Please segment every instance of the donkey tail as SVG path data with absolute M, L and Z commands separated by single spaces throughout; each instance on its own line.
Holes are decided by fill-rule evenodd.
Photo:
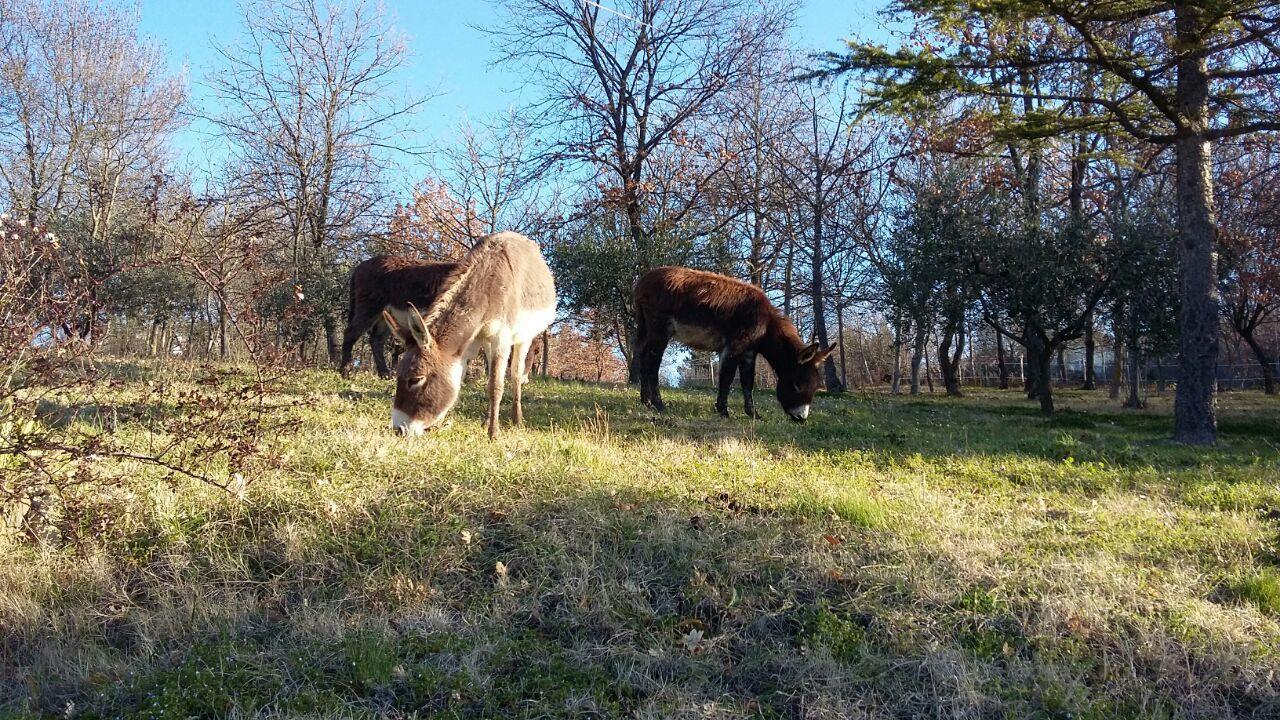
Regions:
M 353 324 L 356 306 L 356 280 L 360 269 L 359 265 L 353 269 L 350 276 L 348 285 L 349 291 L 348 299 L 347 320 L 348 327 Z
M 644 343 L 647 336 L 648 329 L 645 315 L 642 304 L 637 303 L 635 314 L 635 330 L 632 339 L 632 343 L 633 353 L 640 345 Z

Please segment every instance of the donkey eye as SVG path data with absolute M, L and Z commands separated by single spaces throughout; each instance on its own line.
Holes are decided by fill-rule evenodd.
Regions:
M 409 387 L 411 388 L 415 388 L 419 387 L 424 384 L 426 379 L 425 376 L 419 376 L 417 377 L 410 378 Z

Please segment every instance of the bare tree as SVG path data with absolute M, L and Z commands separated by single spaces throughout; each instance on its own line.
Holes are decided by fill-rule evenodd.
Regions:
M 790 17 L 790 6 L 772 3 L 755 6 L 741 0 L 624 0 L 609 10 L 578 0 L 511 0 L 505 3 L 510 20 L 493 34 L 505 61 L 525 64 L 547 95 L 535 107 L 538 123 L 557 132 L 549 150 L 555 159 L 581 163 L 611 186 L 606 194 L 624 213 L 641 268 L 653 261 L 651 241 L 659 223 L 677 224 L 693 204 L 697 195 L 658 221 L 646 209 L 650 188 L 649 160 L 663 148 L 688 140 L 682 133 L 697 116 L 709 112 L 720 95 L 749 75 L 760 52 L 785 29 Z
M 30 226 L 47 223 L 60 227 L 70 250 L 80 254 L 89 283 L 85 313 L 78 325 L 81 336 L 97 338 L 102 302 L 99 291 L 102 283 L 125 267 L 132 252 L 125 209 L 145 205 L 163 180 L 166 142 L 179 125 L 186 92 L 181 79 L 167 74 L 160 49 L 138 38 L 138 13 L 90 0 L 0 1 L 0 176 L 10 204 Z
M 810 262 L 810 294 L 814 336 L 823 347 L 830 345 L 827 324 L 828 306 L 827 267 L 832 254 L 832 231 L 839 227 L 834 217 L 841 205 L 849 200 L 862 182 L 861 164 L 867 151 L 868 135 L 851 127 L 854 117 L 854 99 L 847 83 L 808 82 L 797 87 L 798 103 L 802 110 L 801 119 L 783 141 L 775 144 L 775 154 L 784 169 L 782 176 L 788 187 L 790 202 L 805 211 L 804 249 Z M 843 387 L 832 356 L 828 356 L 823 368 L 828 391 L 841 392 Z
M 402 121 L 426 100 L 402 98 L 396 88 L 396 74 L 405 62 L 405 47 L 376 3 L 362 0 L 344 5 L 321 0 L 285 0 L 281 2 L 253 2 L 243 7 L 244 36 L 236 43 L 217 48 L 225 65 L 211 80 L 212 91 L 223 111 L 212 118 L 232 145 L 245 172 L 241 192 L 269 200 L 275 208 L 298 283 L 308 285 L 307 300 L 321 316 L 330 359 L 336 361 L 339 352 L 338 311 L 342 301 L 342 262 L 379 214 L 385 195 L 380 186 L 394 143 L 403 133 Z
M 783 175 L 786 169 L 775 155 L 777 141 L 793 130 L 800 117 L 788 80 L 786 65 L 773 52 L 759 57 L 752 71 L 739 86 L 730 89 L 723 101 L 727 108 L 725 120 L 713 127 L 719 144 L 730 157 L 730 162 L 718 179 L 717 191 L 737 218 L 725 228 L 746 266 L 746 277 L 754 284 L 770 290 L 774 278 L 769 277 L 787 243 L 785 216 L 787 203 L 787 188 Z
M 481 126 L 467 120 L 458 127 L 456 141 L 441 149 L 436 156 L 432 173 L 443 191 L 453 202 L 429 204 L 425 209 L 436 216 L 428 219 L 435 224 L 452 230 L 451 234 L 468 239 L 468 247 L 484 236 L 504 229 L 529 234 L 540 224 L 538 173 L 534 162 L 535 144 L 530 129 L 513 109 L 491 124 Z

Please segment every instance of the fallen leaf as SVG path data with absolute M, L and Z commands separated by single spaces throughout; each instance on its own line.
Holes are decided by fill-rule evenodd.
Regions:
M 702 630 L 696 629 L 692 629 L 682 637 L 682 642 L 686 648 L 691 653 L 699 652 L 701 643 L 704 634 Z
M 508 582 L 508 569 L 504 562 L 498 561 L 495 565 L 495 572 L 497 576 L 498 583 L 504 585 Z
M 460 536 L 463 543 L 467 545 L 471 544 L 473 536 L 469 530 L 461 530 Z
M 836 547 L 843 543 L 843 538 L 838 536 L 834 536 L 829 534 L 824 534 L 823 539 L 832 547 Z

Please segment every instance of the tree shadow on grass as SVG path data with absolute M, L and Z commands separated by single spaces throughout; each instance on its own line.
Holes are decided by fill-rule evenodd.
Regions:
M 644 441 L 654 437 L 712 443 L 727 437 L 741 437 L 773 447 L 791 447 L 809 453 L 865 452 L 885 467 L 915 454 L 932 461 L 1018 457 L 1057 463 L 1096 463 L 1128 471 L 1176 472 L 1191 469 L 1266 468 L 1269 461 L 1280 461 L 1280 451 L 1273 439 L 1280 437 L 1280 411 L 1221 412 L 1219 447 L 1206 449 L 1176 445 L 1169 440 L 1172 422 L 1169 414 L 1095 407 L 1077 400 L 1047 418 L 1013 391 L 1000 397 L 950 398 L 900 398 L 875 394 L 818 397 L 808 423 L 796 424 L 786 420 L 769 393 L 757 393 L 757 407 L 763 417 L 755 421 L 743 418 L 738 404 L 727 421 L 713 412 L 714 393 L 696 390 L 667 391 L 668 412 L 659 414 L 641 406 L 631 390 L 579 388 L 568 394 L 546 386 L 532 391 L 525 404 L 527 421 L 533 429 L 574 428 L 606 420 L 612 433 L 625 440 Z
M 675 502 L 642 492 L 587 492 L 525 501 L 502 497 L 458 507 L 446 487 L 400 487 L 377 499 L 325 511 L 305 505 L 228 503 L 209 508 L 184 537 L 144 537 L 159 546 L 151 559 L 119 567 L 134 599 L 112 633 L 91 632 L 78 640 L 78 656 L 103 667 L 72 669 L 36 665 L 75 625 L 57 624 L 20 629 L 5 643 L 8 678 L 39 676 L 39 683 L 0 683 L 0 709 L 31 701 L 41 712 L 60 713 L 70 703 L 90 714 L 204 716 L 277 709 L 318 713 L 450 713 L 454 717 L 681 716 L 691 707 L 708 716 L 1062 717 L 1142 717 L 1158 709 L 1174 714 L 1261 717 L 1278 708 L 1275 657 L 1244 666 L 1232 660 L 1249 649 L 1213 651 L 1118 606 L 1105 615 L 1106 628 L 1076 627 L 1042 603 L 972 578 L 992 575 L 959 568 L 947 552 L 905 547 L 891 528 L 860 529 L 829 518 L 763 514 L 722 504 Z M 123 642 L 153 632 L 155 617 L 182 607 L 179 596 L 236 607 L 229 615 L 201 612 L 175 636 Z M 300 524 L 324 528 L 291 553 L 277 544 Z M 88 608 L 107 601 L 90 588 L 55 601 Z M 171 585 L 174 551 L 198 560 Z M 212 546 L 223 554 L 215 567 L 199 554 Z M 1068 610 L 1075 595 L 1060 586 Z

